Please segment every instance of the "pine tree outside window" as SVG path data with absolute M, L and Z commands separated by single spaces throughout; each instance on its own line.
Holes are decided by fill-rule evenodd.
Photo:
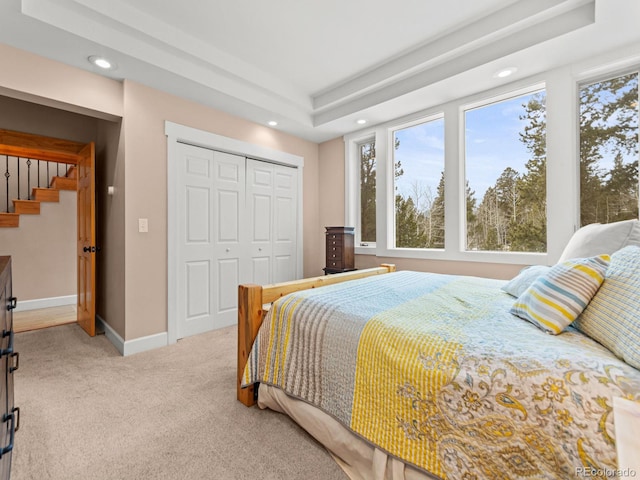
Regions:
M 530 252 L 547 252 L 546 185 L 546 122 L 545 91 L 541 90 L 516 97 L 471 108 L 465 110 L 466 232 L 467 251 Z
M 593 223 L 607 223 L 638 218 L 638 157 L 639 153 L 638 144 L 639 129 L 638 108 L 638 71 L 581 86 L 579 93 L 580 103 L 579 123 L 580 127 L 580 222 L 582 226 Z
M 376 154 L 374 141 L 369 141 L 357 145 L 359 155 L 360 177 L 360 239 L 361 245 L 375 244 L 376 240 Z
M 444 185 L 445 154 L 444 149 L 444 118 L 438 118 L 393 131 L 395 218 L 395 248 L 420 248 L 443 249 L 445 234 Z

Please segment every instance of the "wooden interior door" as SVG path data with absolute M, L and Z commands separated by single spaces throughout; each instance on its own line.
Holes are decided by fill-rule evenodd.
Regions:
M 95 238 L 95 177 L 94 173 L 95 153 L 95 146 L 92 142 L 84 147 L 79 153 L 79 158 L 77 168 L 77 230 L 78 234 L 77 249 L 77 280 L 78 284 L 77 305 L 77 323 L 91 336 L 95 336 L 95 257 L 96 253 Z

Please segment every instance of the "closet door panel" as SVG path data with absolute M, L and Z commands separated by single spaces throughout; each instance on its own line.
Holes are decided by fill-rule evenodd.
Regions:
M 179 144 L 181 160 L 177 174 L 179 189 L 177 205 L 178 219 L 177 223 L 179 244 L 177 250 L 177 277 L 178 292 L 176 301 L 178 314 L 177 323 L 177 339 L 212 329 L 214 325 L 212 289 L 213 279 L 213 270 L 211 262 L 211 254 L 213 246 L 213 234 L 212 213 L 214 197 L 212 171 L 213 151 L 182 144 Z
M 274 232 L 273 247 L 274 269 L 273 282 L 281 282 L 296 279 L 297 239 L 297 169 L 278 165 L 274 165 L 274 198 L 275 204 L 273 220 Z
M 297 200 L 298 170 L 245 157 L 179 143 L 180 163 L 178 170 L 177 247 L 177 339 L 237 323 L 237 286 L 242 283 L 266 284 L 295 279 L 297 270 Z
M 218 261 L 217 295 L 217 315 L 229 314 L 230 311 L 233 316 L 236 316 L 237 302 L 237 287 L 239 283 L 240 264 L 239 259 L 235 258 L 229 259 L 222 259 Z
M 210 286 L 211 270 L 210 261 L 204 261 L 194 261 L 185 263 L 186 273 L 185 271 L 187 297 L 186 302 L 186 321 L 189 322 L 211 316 L 210 299 Z
M 247 159 L 247 188 L 246 193 L 247 203 L 248 247 L 251 266 L 251 276 L 246 282 L 259 284 L 272 283 L 273 271 L 272 248 L 273 233 L 272 222 L 274 206 L 273 198 L 274 178 L 272 164 L 251 159 Z
M 215 282 L 213 286 L 215 302 L 214 307 L 215 327 L 219 328 L 237 323 L 237 287 L 245 275 L 242 268 L 247 269 L 246 263 L 247 251 L 245 238 L 246 234 L 243 225 L 245 202 L 245 180 L 246 170 L 244 157 L 216 151 L 213 158 L 213 168 L 214 172 L 213 187 L 216 193 L 213 220 L 214 229 L 213 256 Z

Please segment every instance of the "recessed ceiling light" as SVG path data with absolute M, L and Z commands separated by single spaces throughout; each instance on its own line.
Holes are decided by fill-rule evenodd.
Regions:
M 513 74 L 518 70 L 517 67 L 507 67 L 509 68 L 504 68 L 493 74 L 494 78 L 505 78 Z
M 93 55 L 95 56 L 90 56 L 88 59 L 91 63 L 103 69 L 107 70 L 111 70 L 115 69 L 115 64 L 107 59 L 103 57 Z
M 368 121 L 365 119 L 358 119 L 356 122 L 357 124 L 362 125 L 366 123 Z
M 268 125 L 273 126 L 277 126 L 279 122 L 272 120 L 268 122 Z

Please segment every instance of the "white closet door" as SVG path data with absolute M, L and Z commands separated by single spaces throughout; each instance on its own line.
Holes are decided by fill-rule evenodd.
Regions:
M 238 285 L 247 281 L 248 276 L 246 259 L 248 254 L 246 242 L 246 235 L 243 220 L 245 212 L 245 157 L 219 152 L 214 152 L 213 166 L 214 170 L 214 187 L 215 195 L 213 213 L 214 237 L 213 245 L 215 311 L 215 327 L 219 328 L 237 323 L 237 307 Z
M 250 278 L 246 281 L 261 285 L 273 283 L 273 264 L 272 253 L 274 197 L 273 193 L 274 187 L 274 165 L 272 164 L 251 159 L 247 159 L 247 210 L 248 242 L 250 269 Z
M 178 164 L 177 241 L 177 339 L 237 323 L 237 290 L 240 283 L 266 284 L 296 279 L 297 219 L 297 169 L 249 159 L 240 156 L 178 143 L 180 158 Z
M 177 225 L 179 236 L 177 255 L 177 284 L 178 288 L 177 301 L 177 339 L 213 329 L 214 323 L 214 300 L 212 294 L 212 288 L 214 284 L 214 269 L 211 255 L 214 240 L 213 235 L 214 230 L 212 206 L 215 193 L 213 189 L 213 151 L 182 144 L 178 144 L 180 159 L 178 171 Z
M 245 158 L 189 145 L 180 144 L 181 158 L 178 183 L 182 188 L 178 196 L 178 221 L 179 237 L 178 254 L 177 339 L 234 324 L 237 320 L 237 287 L 243 277 L 247 278 L 245 260 L 247 253 L 244 230 L 241 221 L 244 209 L 245 195 Z
M 273 270 L 272 282 L 282 282 L 295 279 L 297 270 L 297 204 L 298 169 L 279 165 L 274 165 L 274 203 L 273 226 L 273 240 L 272 244 L 273 254 Z
M 249 227 L 248 237 L 251 267 L 250 283 L 267 284 L 292 280 L 296 278 L 297 218 L 297 169 L 247 158 L 247 223 Z

